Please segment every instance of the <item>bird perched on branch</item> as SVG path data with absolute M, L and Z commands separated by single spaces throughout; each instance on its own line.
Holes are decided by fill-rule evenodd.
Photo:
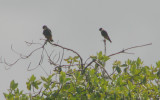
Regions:
M 100 28 L 99 31 L 101 31 L 101 35 L 106 39 L 109 41 L 110 41 L 110 44 L 112 42 L 111 39 L 110 39 L 108 34 L 107 31 L 106 31 L 102 28 Z
M 50 29 L 45 25 L 43 27 L 43 34 L 47 40 L 49 42 L 53 42 L 52 35 L 52 33 Z

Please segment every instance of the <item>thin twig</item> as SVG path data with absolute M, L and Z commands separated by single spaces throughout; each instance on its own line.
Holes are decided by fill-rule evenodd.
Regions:
M 104 37 L 104 51 L 105 53 L 104 53 L 106 57 L 106 40 Z M 103 76 L 105 72 L 104 71 L 103 69 L 102 72 Z M 103 62 L 105 67 L 106 63 L 106 62 Z
M 75 51 L 73 50 L 62 46 L 54 43 L 49 43 L 51 44 L 58 47 L 68 50 L 74 53 L 78 56 L 79 56 L 81 63 L 81 67 L 83 70 L 83 60 L 81 56 Z
M 64 48 L 63 50 L 61 59 L 60 64 L 61 65 L 64 55 Z
M 11 46 L 11 50 L 16 54 L 21 56 L 19 57 L 22 57 L 22 54 L 17 52 L 18 51 L 14 50 L 12 44 Z M 24 55 L 23 54 L 23 56 L 24 56 Z
M 101 67 L 111 80 L 112 80 L 112 79 L 104 67 L 99 63 L 97 62 L 99 61 L 95 61 L 95 63 L 99 65 Z
M 152 45 L 152 43 L 148 43 L 150 44 L 145 44 L 143 45 L 130 47 L 122 50 L 116 53 L 114 53 L 107 56 L 109 57 L 122 53 L 127 53 L 125 51 L 135 48 L 142 47 L 150 45 Z M 133 53 L 132 52 L 132 54 L 133 54 Z
M 43 61 L 44 56 L 43 51 L 44 53 L 44 47 L 43 47 L 40 60 L 39 63 L 39 65 L 41 65 Z
M 58 57 L 57 61 L 54 62 L 57 63 L 58 63 L 60 59 L 60 51 Z
M 52 64 L 56 66 L 57 64 L 52 61 L 46 49 L 44 49 L 49 60 L 50 64 Z
M 30 46 L 34 44 L 42 45 L 44 44 L 39 43 L 35 43 L 32 41 L 33 42 L 29 42 L 25 41 L 25 43 L 28 45 L 26 46 Z
M 29 69 L 31 64 L 31 61 L 30 64 L 28 66 L 27 71 L 31 71 L 36 69 L 40 66 L 38 64 L 35 68 Z
M 6 61 L 4 58 L 4 64 L 6 64 L 8 66 L 12 66 L 16 64 L 20 59 L 21 61 L 21 58 L 18 59 L 14 62 L 10 64 L 7 62 Z
M 104 50 L 106 56 L 106 39 L 104 38 L 103 42 L 104 40 Z
M 63 67 L 68 67 L 75 66 L 79 66 L 79 64 L 71 64 L 73 65 L 70 64 L 68 65 L 58 65 L 54 68 Z M 84 64 L 83 63 L 83 65 L 84 65 Z
M 88 66 L 89 67 L 94 61 L 95 63 L 95 60 L 92 60 L 89 64 L 88 63 L 86 67 L 85 65 L 84 72 Z
M 36 97 L 38 94 L 39 96 L 43 88 L 42 86 L 40 90 L 36 95 L 35 95 L 31 97 Z
M 48 74 L 41 65 L 40 66 L 44 72 L 45 72 L 48 77 L 49 75 Z
M 88 62 L 87 61 L 92 57 L 88 57 L 85 62 L 84 65 Z
M 109 75 L 112 76 L 116 71 L 115 69 L 112 74 Z

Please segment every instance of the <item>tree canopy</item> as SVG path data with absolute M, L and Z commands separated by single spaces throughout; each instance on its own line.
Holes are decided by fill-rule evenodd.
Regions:
M 18 61 L 21 59 L 26 59 L 31 56 L 35 52 L 40 49 L 42 49 L 42 54 L 40 55 L 46 55 L 47 55 L 49 62 L 53 67 L 54 69 L 51 74 L 46 77 L 43 76 L 37 77 L 34 75 L 31 76 L 26 83 L 26 87 L 30 92 L 28 93 L 18 88 L 18 83 L 13 80 L 11 81 L 10 86 L 8 93 L 4 93 L 5 98 L 8 100 L 69 100 L 126 100 L 131 99 L 135 100 L 160 99 L 160 61 L 156 62 L 156 66 L 148 66 L 144 65 L 142 60 L 139 57 L 135 60 L 128 60 L 123 63 L 120 61 L 115 61 L 112 66 L 113 71 L 109 73 L 104 64 L 110 60 L 112 55 L 116 55 L 122 53 L 128 53 L 127 50 L 134 48 L 145 46 L 150 44 L 143 45 L 139 46 L 130 47 L 121 51 L 107 56 L 106 54 L 106 48 L 104 54 L 101 50 L 95 55 L 90 57 L 84 62 L 82 57 L 75 51 L 71 49 L 67 48 L 55 43 L 50 43 L 52 46 L 61 48 L 63 50 L 59 58 L 58 63 L 53 60 L 50 55 L 45 48 L 46 42 L 38 48 L 32 51 L 29 55 L 21 57 Z M 70 56 L 64 60 L 64 50 L 67 50 L 75 54 L 75 56 Z M 43 57 L 41 56 L 40 60 L 39 65 L 42 63 Z M 13 66 L 16 62 L 12 64 L 8 66 Z M 28 44 L 32 45 L 35 43 L 29 43 Z M 62 64 L 62 61 L 64 61 L 65 65 Z M 8 63 L 4 62 L 6 64 Z

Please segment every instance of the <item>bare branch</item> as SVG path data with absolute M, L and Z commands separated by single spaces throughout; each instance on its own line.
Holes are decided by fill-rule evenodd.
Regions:
M 152 45 L 152 43 L 148 43 L 150 44 L 139 45 L 141 46 L 136 46 L 125 49 L 124 50 L 124 51 L 135 48 L 142 47 L 150 45 Z
M 10 66 L 11 69 L 11 66 L 15 65 L 17 62 L 23 59 L 27 59 L 28 58 L 35 52 L 40 49 L 44 47 L 45 44 L 43 44 L 42 47 L 40 47 L 34 50 L 27 55 L 23 55 L 20 53 L 19 53 L 13 49 L 13 47 L 11 44 L 11 50 L 18 55 L 19 55 L 19 58 L 15 61 L 12 63 L 8 63 L 4 58 L 4 62 L 3 63 L 8 66 Z M 39 44 L 37 43 L 29 42 L 25 42 L 31 45 L 34 44 Z M 43 50 L 42 52 L 41 59 L 39 63 L 40 65 L 43 59 L 42 58 L 43 54 Z M 29 69 L 31 62 L 28 67 L 28 69 Z M 7 67 L 7 69 L 8 69 L 8 68 Z
M 52 64 L 56 66 L 57 64 L 52 61 L 46 49 L 44 49 L 49 60 L 50 64 Z
M 44 44 L 39 43 L 35 43 L 32 41 L 33 42 L 29 42 L 25 41 L 25 43 L 28 45 L 26 46 L 30 46 L 34 44 L 42 45 Z
M 39 65 L 41 65 L 43 61 L 44 55 L 43 56 L 44 48 L 43 46 L 41 57 L 39 63 Z
M 145 44 L 143 45 L 130 47 L 122 50 L 116 53 L 114 53 L 107 56 L 109 57 L 122 53 L 126 53 L 127 50 L 129 50 L 135 48 L 142 47 L 150 45 L 152 45 L 152 43 L 148 43 L 150 44 Z M 128 54 L 134 54 L 132 53 L 127 53 Z
M 44 72 L 45 72 L 48 77 L 49 75 L 41 65 L 40 66 Z
M 106 56 L 106 39 L 104 38 L 103 42 L 104 40 L 104 50 Z
M 83 70 L 83 60 L 81 56 L 75 51 L 73 50 L 62 46 L 54 43 L 49 43 L 51 44 L 58 47 L 68 50 L 74 53 L 78 56 L 79 56 L 81 63 L 81 67 Z
M 58 57 L 57 61 L 55 61 L 55 63 L 59 63 L 58 62 L 60 59 L 60 51 Z
M 88 66 L 89 67 L 94 61 L 95 63 L 95 60 L 94 60 L 93 60 L 88 64 L 87 65 L 84 69 L 84 72 Z
M 21 61 L 21 58 L 18 59 L 14 62 L 10 64 L 7 62 L 6 61 L 4 58 L 4 64 L 6 64 L 8 66 L 12 66 L 16 64 L 20 59 Z
M 38 64 L 35 68 L 29 69 L 31 64 L 31 61 L 27 69 L 27 71 L 31 71 L 36 69 L 40 66 Z
M 64 55 L 64 48 L 63 50 L 61 59 L 60 64 L 61 65 Z
M 108 76 L 111 80 L 112 80 L 112 79 L 104 67 L 99 63 L 97 62 L 99 61 L 95 61 L 95 63 L 99 65 Z
M 35 95 L 31 97 L 36 97 L 38 94 L 39 96 L 43 88 L 42 86 L 40 90 L 36 95 Z
M 70 64 L 68 65 L 57 65 L 55 68 L 55 69 L 59 67 L 67 67 L 74 66 L 78 66 L 80 64 L 76 64 L 72 65 Z
M 20 57 L 23 59 L 25 59 L 29 57 L 36 51 L 42 48 L 43 47 L 40 47 L 34 50 L 28 55 L 24 57 Z
M 86 62 L 92 57 L 88 57 L 85 62 L 84 64 L 88 63 Z
M 111 76 L 117 71 L 115 70 L 109 75 Z
M 11 44 L 11 49 L 13 52 L 21 57 L 24 56 L 24 54 L 23 56 L 20 52 L 19 54 L 16 50 L 14 50 L 12 45 Z

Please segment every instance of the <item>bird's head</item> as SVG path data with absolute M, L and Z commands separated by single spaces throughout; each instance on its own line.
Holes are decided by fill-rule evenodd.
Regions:
M 102 31 L 103 29 L 104 28 L 99 28 L 99 31 Z
M 42 28 L 45 30 L 46 28 L 47 30 L 47 26 L 45 24 Z

